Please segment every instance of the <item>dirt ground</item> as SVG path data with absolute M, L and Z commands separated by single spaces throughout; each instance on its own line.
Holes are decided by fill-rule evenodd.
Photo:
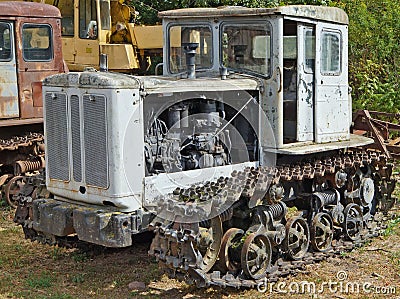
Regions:
M 351 252 L 347 252 L 316 265 L 310 265 L 299 275 L 280 280 L 279 284 L 268 284 L 259 290 L 239 290 L 227 288 L 214 288 L 200 289 L 169 278 L 159 272 L 156 261 L 146 255 L 150 242 L 143 242 L 129 248 L 117 250 L 99 250 L 86 252 L 49 246 L 31 242 L 24 239 L 21 227 L 15 225 L 12 221 L 13 211 L 3 207 L 0 211 L 0 298 L 162 298 L 286 298 L 290 295 L 296 298 L 400 298 L 400 216 L 391 221 L 385 235 L 375 239 L 367 245 Z M 145 290 L 132 290 L 132 282 L 140 282 L 145 284 Z M 396 206 L 398 216 L 400 213 L 400 207 Z

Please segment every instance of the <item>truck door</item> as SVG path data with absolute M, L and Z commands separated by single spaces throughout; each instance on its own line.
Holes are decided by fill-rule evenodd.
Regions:
M 13 23 L 5 21 L 0 21 L 0 119 L 19 117 L 19 109 L 18 96 L 17 79 L 16 64 L 14 46 L 14 36 Z
M 315 58 L 315 31 L 313 27 L 302 25 L 297 25 L 297 47 L 298 51 L 297 68 L 297 86 L 298 90 L 297 95 L 297 114 L 298 112 L 297 121 L 297 141 L 312 141 L 314 138 L 314 80 Z

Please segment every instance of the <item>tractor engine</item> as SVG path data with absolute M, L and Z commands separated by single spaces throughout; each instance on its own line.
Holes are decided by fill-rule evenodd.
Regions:
M 155 118 L 146 131 L 145 140 L 145 154 L 147 170 L 151 173 L 168 172 L 172 172 L 227 165 L 230 162 L 229 157 L 229 130 L 225 130 L 220 120 L 223 120 L 225 113 L 223 109 L 223 104 L 212 100 L 195 99 L 185 101 L 182 103 L 176 104 L 163 111 L 159 117 Z

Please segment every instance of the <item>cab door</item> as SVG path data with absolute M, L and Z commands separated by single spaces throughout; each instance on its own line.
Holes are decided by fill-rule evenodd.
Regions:
M 298 90 L 297 97 L 297 129 L 296 127 L 297 135 L 297 141 L 313 141 L 314 137 L 314 82 L 315 78 L 314 74 L 315 64 L 315 29 L 310 26 L 300 24 L 297 27 L 297 36 L 298 34 L 297 43 L 298 54 L 297 67 L 298 72 L 297 75 L 297 86 Z
M 349 106 L 348 65 L 348 43 L 347 28 L 345 25 L 318 23 L 316 26 L 316 49 L 318 49 L 316 57 L 315 86 L 316 97 L 315 104 L 315 141 L 319 143 L 324 142 L 329 142 L 341 140 L 346 140 L 350 139 L 349 130 L 352 115 Z
M 79 0 L 79 5 L 77 8 L 76 15 L 78 15 L 78 26 L 77 31 L 78 35 L 75 41 L 75 64 L 84 68 L 86 66 L 99 66 L 99 29 L 98 14 L 99 8 L 98 1 L 92 0 Z
M 0 119 L 19 117 L 19 103 L 17 82 L 16 59 L 15 60 L 14 34 L 13 23 L 8 21 L 0 21 Z

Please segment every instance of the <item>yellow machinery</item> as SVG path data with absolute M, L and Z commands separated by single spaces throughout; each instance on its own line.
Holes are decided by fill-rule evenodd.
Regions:
M 134 9 L 125 4 L 125 0 L 35 0 L 35 2 L 44 2 L 58 7 L 62 15 L 62 30 L 63 52 L 64 59 L 71 71 L 81 71 L 87 67 L 99 68 L 99 54 L 108 54 L 108 70 L 132 73 L 144 72 L 151 64 L 151 56 L 161 56 L 163 43 L 162 36 L 162 26 L 145 26 L 135 25 L 133 22 L 137 14 Z

